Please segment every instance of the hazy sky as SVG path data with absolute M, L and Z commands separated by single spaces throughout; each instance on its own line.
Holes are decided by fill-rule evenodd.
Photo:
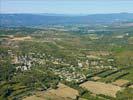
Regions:
M 115 13 L 126 12 L 133 13 L 133 0 L 0 0 L 0 13 L 51 13 L 68 14 L 87 14 L 104 13 Z

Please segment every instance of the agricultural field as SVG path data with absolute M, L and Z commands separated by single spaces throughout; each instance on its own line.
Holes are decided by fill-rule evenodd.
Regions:
M 52 89 L 45 92 L 35 93 L 37 94 L 33 95 L 41 99 L 42 98 L 43 99 L 47 99 L 45 100 L 49 99 L 62 100 L 62 99 L 65 100 L 73 100 L 77 98 L 78 95 L 79 97 L 79 95 L 78 91 L 63 84 L 59 83 L 58 86 L 58 88 L 56 89 Z M 32 96 L 28 97 L 23 99 L 26 100 L 30 100 L 30 98 L 34 97 Z
M 108 95 L 106 96 L 116 97 L 116 93 L 121 90 L 121 88 L 117 86 L 111 84 L 107 84 L 100 82 L 99 82 L 88 81 L 80 85 L 82 87 L 92 92 L 92 93 L 99 94 Z

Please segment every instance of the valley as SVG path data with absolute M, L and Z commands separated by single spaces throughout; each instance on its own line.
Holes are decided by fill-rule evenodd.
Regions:
M 36 100 L 100 100 L 126 100 L 124 99 L 132 100 L 133 98 L 132 94 L 133 90 L 132 86 L 133 84 L 133 42 L 133 33 L 132 26 L 125 26 L 121 24 L 117 24 L 103 25 L 97 25 L 91 26 L 84 24 L 76 24 L 74 25 L 57 25 L 38 28 L 28 27 L 19 27 L 15 28 L 11 27 L 7 28 L 1 28 L 0 31 L 0 100 L 6 98 L 12 100 L 17 100 L 21 99 L 26 100 L 32 100 L 32 98 L 36 98 Z

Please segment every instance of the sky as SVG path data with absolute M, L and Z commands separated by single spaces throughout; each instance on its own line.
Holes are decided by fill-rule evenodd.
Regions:
M 0 0 L 0 13 L 48 13 L 65 14 L 89 14 L 106 13 L 120 13 L 122 12 L 133 13 L 133 0 Z

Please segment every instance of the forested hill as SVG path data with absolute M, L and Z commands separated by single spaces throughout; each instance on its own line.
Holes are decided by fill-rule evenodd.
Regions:
M 89 15 L 85 15 L 79 16 L 81 15 L 76 15 L 70 16 L 72 15 L 50 14 L 0 14 L 0 26 L 3 27 L 21 26 L 41 26 L 45 25 L 62 24 L 100 24 L 98 23 L 102 24 L 106 24 L 121 22 L 133 22 L 133 13 L 116 13 L 112 14 L 97 14 Z

